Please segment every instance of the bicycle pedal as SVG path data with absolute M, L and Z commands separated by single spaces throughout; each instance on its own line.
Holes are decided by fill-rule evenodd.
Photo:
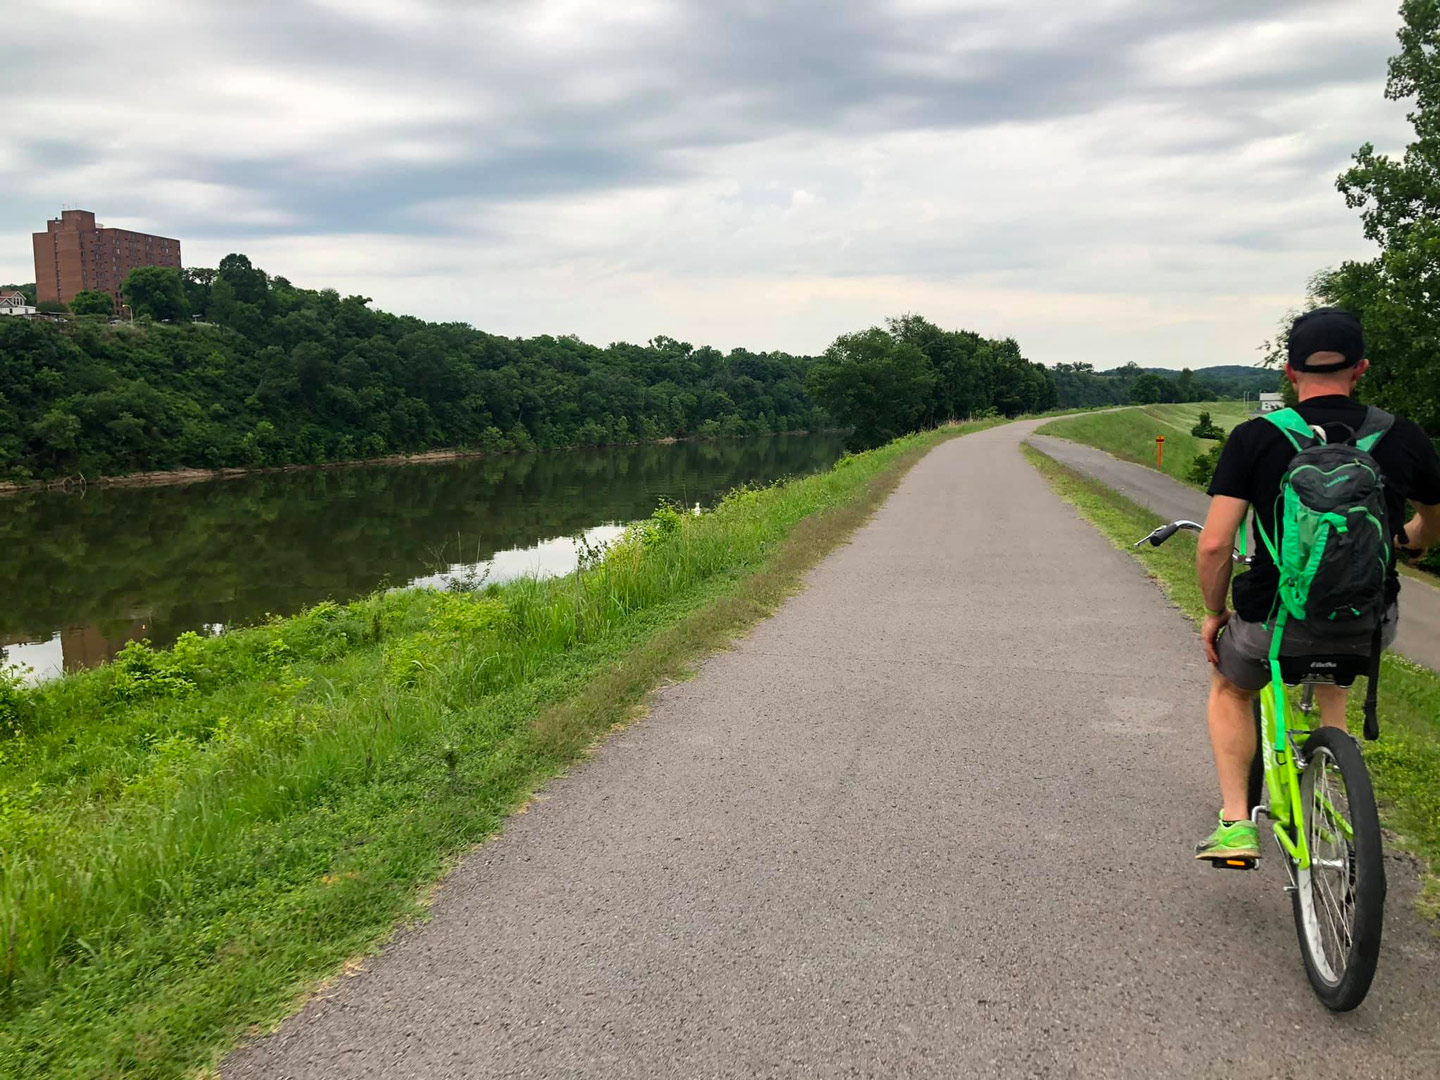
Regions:
M 1214 858 L 1208 860 L 1214 869 L 1221 870 L 1259 870 L 1259 858 Z

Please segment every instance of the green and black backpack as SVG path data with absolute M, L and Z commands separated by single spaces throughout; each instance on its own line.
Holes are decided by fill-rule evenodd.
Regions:
M 1256 529 L 1279 572 L 1270 658 L 1274 692 L 1281 693 L 1279 650 L 1284 629 L 1288 621 L 1303 621 L 1312 638 L 1322 643 L 1328 634 L 1353 641 L 1358 634 L 1370 633 L 1374 643 L 1367 713 L 1373 710 L 1373 693 L 1385 603 L 1384 590 L 1391 559 L 1391 530 L 1386 508 L 1383 475 L 1371 452 L 1393 425 L 1394 416 L 1370 406 L 1360 427 L 1344 442 L 1328 442 L 1323 429 L 1312 426 L 1293 408 L 1265 415 L 1297 450 L 1281 481 L 1274 517 L 1275 536 L 1267 535 L 1257 518 Z

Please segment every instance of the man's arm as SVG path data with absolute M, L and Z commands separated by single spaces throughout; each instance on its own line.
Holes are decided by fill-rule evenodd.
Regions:
M 1228 594 L 1233 565 L 1232 556 L 1238 531 L 1242 526 L 1250 504 L 1245 500 L 1225 495 L 1213 495 L 1204 527 L 1197 543 L 1197 570 L 1206 613 L 1202 626 L 1202 637 L 1208 659 L 1213 664 L 1218 662 L 1215 642 L 1221 628 L 1229 621 Z
M 1415 508 L 1416 513 L 1398 534 L 1399 547 L 1419 553 L 1440 542 L 1440 456 L 1437 452 L 1437 444 L 1430 439 L 1427 433 L 1411 421 L 1398 417 L 1394 433 L 1400 437 L 1396 449 L 1404 458 L 1398 477 L 1400 490 Z

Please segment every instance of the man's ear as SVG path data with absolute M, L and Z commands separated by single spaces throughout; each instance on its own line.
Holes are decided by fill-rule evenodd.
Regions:
M 1287 362 L 1284 368 L 1284 375 L 1293 386 L 1297 383 L 1298 374 L 1292 366 Z

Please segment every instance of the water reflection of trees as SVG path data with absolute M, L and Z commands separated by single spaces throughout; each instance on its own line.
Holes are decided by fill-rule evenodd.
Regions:
M 442 563 L 478 560 L 605 522 L 634 520 L 651 512 L 660 498 L 704 502 L 741 482 L 807 472 L 827 465 L 839 455 L 840 439 L 826 436 L 779 437 L 488 457 L 431 465 L 363 467 L 264 475 L 171 488 L 91 490 L 83 496 L 42 493 L 14 497 L 0 502 L 0 596 L 0 639 L 48 637 L 55 629 L 86 623 L 125 632 L 142 616 L 154 641 L 167 642 L 188 628 L 256 621 L 268 613 L 287 613 L 326 598 L 343 599 L 423 575 Z

